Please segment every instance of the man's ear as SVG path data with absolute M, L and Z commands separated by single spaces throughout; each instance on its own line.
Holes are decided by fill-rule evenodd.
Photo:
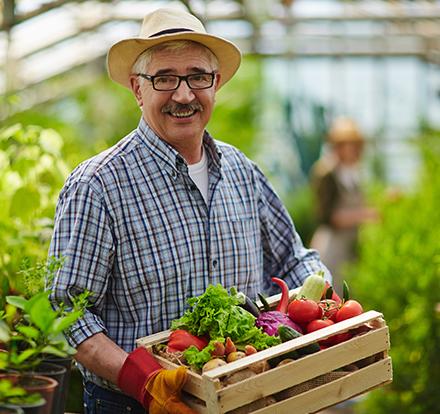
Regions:
M 221 78 L 221 74 L 220 73 L 216 73 L 215 76 L 215 90 L 216 92 L 219 88 Z
M 130 80 L 131 89 L 135 97 L 138 104 L 138 106 L 142 107 L 143 105 L 143 101 L 141 92 L 141 88 L 138 76 L 134 75 L 130 75 L 129 81 Z

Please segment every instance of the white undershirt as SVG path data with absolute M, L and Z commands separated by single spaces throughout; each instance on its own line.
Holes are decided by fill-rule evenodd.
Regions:
M 208 203 L 208 162 L 206 154 L 204 149 L 202 146 L 202 157 L 200 161 L 194 164 L 188 165 L 188 171 L 189 175 L 198 188 L 200 192 L 203 197 L 206 204 Z

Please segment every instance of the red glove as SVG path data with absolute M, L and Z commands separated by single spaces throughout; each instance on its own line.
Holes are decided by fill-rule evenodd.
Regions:
M 129 354 L 118 375 L 118 385 L 121 390 L 138 401 L 152 414 L 162 414 L 166 413 L 175 414 L 191 414 L 196 412 L 180 401 L 180 392 L 186 380 L 186 368 L 182 366 L 173 370 L 165 370 L 145 348 L 138 348 Z
M 138 401 L 147 409 L 151 401 L 151 397 L 147 392 L 145 388 L 149 378 L 163 368 L 149 352 L 145 348 L 139 347 L 129 354 L 122 367 L 118 375 L 118 387 L 125 393 Z

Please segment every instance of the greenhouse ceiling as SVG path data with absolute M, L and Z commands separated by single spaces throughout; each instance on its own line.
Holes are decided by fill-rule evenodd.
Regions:
M 161 6 L 187 8 L 205 22 L 209 31 L 227 38 L 237 43 L 244 53 L 253 53 L 265 56 L 285 56 L 289 58 L 323 56 L 413 56 L 440 65 L 440 1 L 383 1 L 375 0 L 353 1 L 323 0 L 233 0 L 139 1 L 132 0 L 90 1 L 56 0 L 52 1 L 25 0 L 1 0 L 0 5 L 0 95 L 12 93 L 26 99 L 19 99 L 27 107 L 62 96 L 71 90 L 95 79 L 105 71 L 105 54 L 110 45 L 121 38 L 137 35 L 143 15 L 149 11 Z M 0 112 L 0 118 L 6 116 Z

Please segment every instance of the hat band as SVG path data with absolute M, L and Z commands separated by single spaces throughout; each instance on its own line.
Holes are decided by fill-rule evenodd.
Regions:
M 162 35 L 171 34 L 181 32 L 193 32 L 193 30 L 184 28 L 175 28 L 173 29 L 168 29 L 161 31 L 149 36 L 149 38 L 154 37 L 156 37 Z

